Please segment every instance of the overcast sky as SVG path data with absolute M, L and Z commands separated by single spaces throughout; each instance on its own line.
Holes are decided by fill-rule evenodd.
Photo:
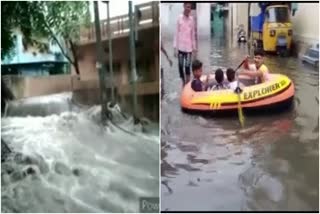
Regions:
M 110 16 L 111 18 L 115 16 L 123 15 L 128 14 L 128 1 L 110 1 Z M 99 8 L 99 12 L 100 20 L 103 19 L 107 19 L 107 9 L 106 4 L 101 2 L 102 1 L 98 1 Z M 92 23 L 94 21 L 93 6 L 93 1 L 90 1 L 90 7 L 91 19 Z M 145 3 L 146 2 L 150 2 L 150 0 L 134 0 L 133 3 L 133 5 Z

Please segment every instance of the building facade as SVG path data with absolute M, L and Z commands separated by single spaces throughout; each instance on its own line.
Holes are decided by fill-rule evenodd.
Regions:
M 298 10 L 295 15 L 291 18 L 293 25 L 293 38 L 295 43 L 298 56 L 300 57 L 305 53 L 308 48 L 317 44 L 319 44 L 319 3 L 299 3 L 298 6 Z
M 68 62 L 57 45 L 45 39 L 39 39 L 32 45 L 27 44 L 23 36 L 19 30 L 15 30 L 13 34 L 15 45 L 13 49 L 11 54 L 1 61 L 1 75 L 11 75 L 34 76 L 45 76 L 57 74 L 63 74 L 70 73 L 70 67 Z
M 159 2 L 149 2 L 142 4 L 136 5 L 134 10 L 139 11 L 139 19 L 136 20 L 135 25 L 137 34 L 136 47 L 136 68 L 138 79 L 136 83 L 138 99 L 138 114 L 150 118 L 157 120 L 159 119 L 159 7 Z M 104 52 L 104 64 L 107 75 L 107 85 L 109 96 L 111 89 L 111 81 L 115 87 L 116 96 L 123 109 L 128 112 L 132 111 L 132 73 L 130 65 L 129 32 L 129 20 L 128 15 L 122 15 L 110 19 L 110 29 L 112 37 L 112 48 L 113 82 L 109 71 L 109 54 L 107 20 L 101 20 L 101 30 L 102 44 Z M 80 74 L 80 80 L 73 79 L 75 99 L 80 101 L 84 101 L 90 97 L 95 96 L 99 99 L 99 76 L 96 67 L 97 60 L 96 49 L 95 27 L 93 23 L 90 27 L 81 30 L 80 44 L 78 46 Z M 79 87 L 79 90 L 76 85 L 90 85 L 90 88 Z M 75 74 L 73 67 L 72 74 Z

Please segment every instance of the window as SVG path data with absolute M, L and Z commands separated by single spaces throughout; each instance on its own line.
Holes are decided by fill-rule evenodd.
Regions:
M 152 76 L 150 70 L 150 60 L 145 59 L 137 62 L 137 71 L 138 81 L 143 82 L 147 82 L 152 81 Z
M 268 9 L 267 10 L 265 13 L 265 17 L 267 22 L 278 22 L 282 23 L 289 22 L 289 12 L 287 7 L 272 7 Z
M 114 83 L 118 82 L 119 75 L 120 71 L 120 63 L 116 62 L 113 62 L 113 81 Z M 106 75 L 106 79 L 110 79 L 111 78 L 111 74 L 109 68 L 109 64 L 107 63 L 104 64 L 105 67 L 106 73 L 107 71 Z
M 308 55 L 309 56 L 315 58 L 319 58 L 319 52 L 315 50 L 311 50 L 313 49 L 309 50 Z

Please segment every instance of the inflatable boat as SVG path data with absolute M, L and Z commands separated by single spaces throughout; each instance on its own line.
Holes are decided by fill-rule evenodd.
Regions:
M 265 82 L 266 83 L 255 84 L 255 80 L 245 76 L 239 75 L 239 81 L 243 86 L 240 95 L 240 104 L 245 112 L 253 111 L 254 112 L 261 110 L 278 110 L 291 106 L 295 91 L 293 82 L 286 76 L 281 74 L 269 74 L 269 81 Z M 239 97 L 237 93 L 230 89 L 196 92 L 191 87 L 191 81 L 184 88 L 182 92 L 180 102 L 183 111 L 190 113 L 214 113 L 220 114 L 233 112 L 237 112 Z M 214 75 L 210 75 L 209 83 L 215 84 Z M 206 79 L 205 75 L 201 77 L 202 82 Z M 226 76 L 225 79 L 225 83 L 227 84 Z

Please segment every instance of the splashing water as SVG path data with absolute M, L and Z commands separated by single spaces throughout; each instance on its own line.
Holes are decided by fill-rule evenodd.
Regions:
M 2 165 L 2 184 L 1 188 L 2 212 L 139 212 L 139 197 L 157 197 L 159 193 L 159 139 L 158 132 L 153 130 L 158 128 L 153 124 L 148 125 L 154 127 L 150 134 L 143 133 L 142 127 L 131 125 L 132 118 L 122 118 L 114 112 L 111 113 L 119 120 L 114 124 L 103 126 L 99 125 L 100 107 L 96 106 L 86 109 L 79 108 L 71 103 L 69 93 L 30 99 L 11 103 L 8 109 L 7 117 L 2 118 L 2 138 L 14 152 L 7 159 Z M 135 136 L 122 130 L 135 131 Z M 117 113 L 121 113 L 120 108 Z

